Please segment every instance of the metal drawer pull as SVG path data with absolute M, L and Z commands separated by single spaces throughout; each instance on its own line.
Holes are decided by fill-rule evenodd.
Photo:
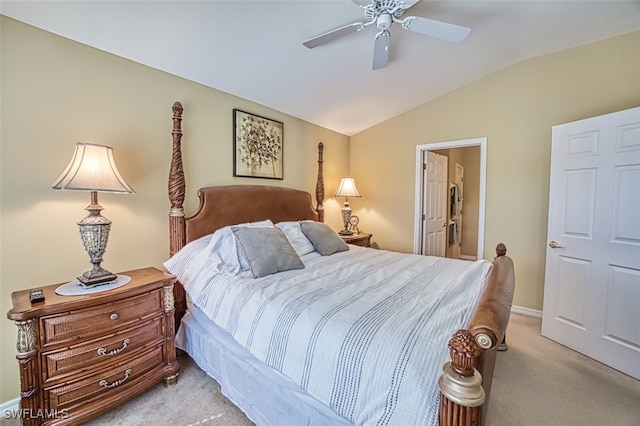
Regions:
M 108 353 L 106 348 L 102 347 L 97 350 L 98 355 L 103 356 L 109 356 L 116 355 L 123 351 L 128 345 L 130 342 L 130 338 L 129 340 L 128 338 L 123 340 L 123 343 L 121 348 L 115 349 L 109 352 Z
M 115 320 L 119 318 L 119 315 L 117 313 L 113 313 L 110 315 L 110 319 L 113 320 Z
M 124 374 L 125 374 L 123 378 L 114 382 L 110 384 L 105 380 L 104 379 L 99 382 L 100 387 L 110 388 L 114 388 L 120 385 L 125 382 L 128 378 L 132 371 L 132 369 L 127 369 Z

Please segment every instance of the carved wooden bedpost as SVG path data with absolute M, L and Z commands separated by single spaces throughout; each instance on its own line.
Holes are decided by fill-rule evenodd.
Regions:
M 451 361 L 445 364 L 439 382 L 440 391 L 439 422 L 440 426 L 481 426 L 484 421 L 483 404 L 488 397 L 486 393 L 490 390 L 493 366 L 489 370 L 484 384 L 483 378 L 477 369 L 482 357 L 491 359 L 483 361 L 493 365 L 496 346 L 503 340 L 508 322 L 515 283 L 512 260 L 506 256 L 506 247 L 501 242 L 496 248 L 496 254 L 490 275 L 486 283 L 486 288 L 477 303 L 471 318 L 468 329 L 456 331 L 449 343 Z
M 185 178 L 183 168 L 181 150 L 181 141 L 182 135 L 181 124 L 183 108 L 180 102 L 175 102 L 172 107 L 173 113 L 173 131 L 172 129 L 173 143 L 172 158 L 168 185 L 169 199 L 171 203 L 170 218 L 170 256 L 176 253 L 185 244 L 184 225 L 184 212 L 183 205 L 185 197 Z
M 318 172 L 316 188 L 316 195 L 317 205 L 316 209 L 318 213 L 318 222 L 324 222 L 324 210 L 323 203 L 325 194 L 324 190 L 323 169 L 323 152 L 324 146 L 321 141 L 318 145 Z
M 181 124 L 183 108 L 180 102 L 175 102 L 172 107 L 173 115 L 173 128 L 172 132 L 173 142 L 172 158 L 168 184 L 168 191 L 171 208 L 169 216 L 170 242 L 169 255 L 172 256 L 185 245 L 186 241 L 185 226 L 185 217 L 183 205 L 185 197 L 185 178 L 183 168 L 181 150 L 181 141 L 182 135 Z M 180 320 L 186 309 L 186 299 L 182 285 L 176 285 L 174 288 L 174 296 L 176 308 L 176 314 L 175 323 L 176 327 L 180 324 Z
M 445 364 L 439 382 L 441 392 L 440 401 L 439 424 L 443 426 L 464 425 L 474 426 L 482 424 L 482 406 L 486 397 L 482 384 L 482 378 L 477 369 L 479 357 L 483 350 L 477 345 L 470 331 L 466 330 L 458 330 L 449 342 L 451 361 Z

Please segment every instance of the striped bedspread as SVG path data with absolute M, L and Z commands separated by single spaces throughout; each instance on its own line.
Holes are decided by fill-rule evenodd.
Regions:
M 351 250 L 324 257 L 313 253 L 302 257 L 305 268 L 254 279 L 243 273 L 233 277 L 218 275 L 203 277 L 185 286 L 191 300 L 255 356 L 290 379 L 341 416 L 358 425 L 437 425 L 438 381 L 443 364 L 448 360 L 447 342 L 455 331 L 467 324 L 485 277 L 491 265 L 486 261 L 473 262 L 397 253 L 351 246 Z

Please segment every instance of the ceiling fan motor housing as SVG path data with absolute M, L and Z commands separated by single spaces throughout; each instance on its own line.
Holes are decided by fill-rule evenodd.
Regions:
M 399 18 L 404 14 L 404 2 L 396 0 L 378 0 L 365 7 L 364 15 L 366 20 L 371 21 L 376 20 L 376 24 L 379 29 L 388 29 L 392 21 L 392 17 Z M 380 19 L 383 15 L 389 18 L 383 18 L 389 20 L 388 26 L 383 28 L 380 23 Z

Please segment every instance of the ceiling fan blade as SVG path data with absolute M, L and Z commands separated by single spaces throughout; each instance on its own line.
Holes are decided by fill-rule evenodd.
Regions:
M 371 0 L 350 0 L 354 3 L 363 8 L 371 4 L 372 4 L 373 1 Z
M 444 22 L 421 17 L 410 16 L 401 21 L 402 27 L 408 30 L 452 42 L 459 43 L 464 40 L 471 30 L 470 28 L 449 23 Z
M 403 9 L 405 10 L 411 7 L 420 1 L 421 0 L 404 0 L 404 4 Z
M 364 24 L 360 22 L 356 22 L 330 31 L 326 33 L 322 34 L 304 42 L 303 43 L 304 46 L 310 49 L 314 48 L 321 45 L 332 41 L 346 35 L 357 32 L 364 28 Z
M 373 64 L 372 69 L 374 70 L 386 67 L 388 64 L 389 44 L 390 40 L 390 32 L 385 30 L 380 32 L 376 36 L 374 46 Z

